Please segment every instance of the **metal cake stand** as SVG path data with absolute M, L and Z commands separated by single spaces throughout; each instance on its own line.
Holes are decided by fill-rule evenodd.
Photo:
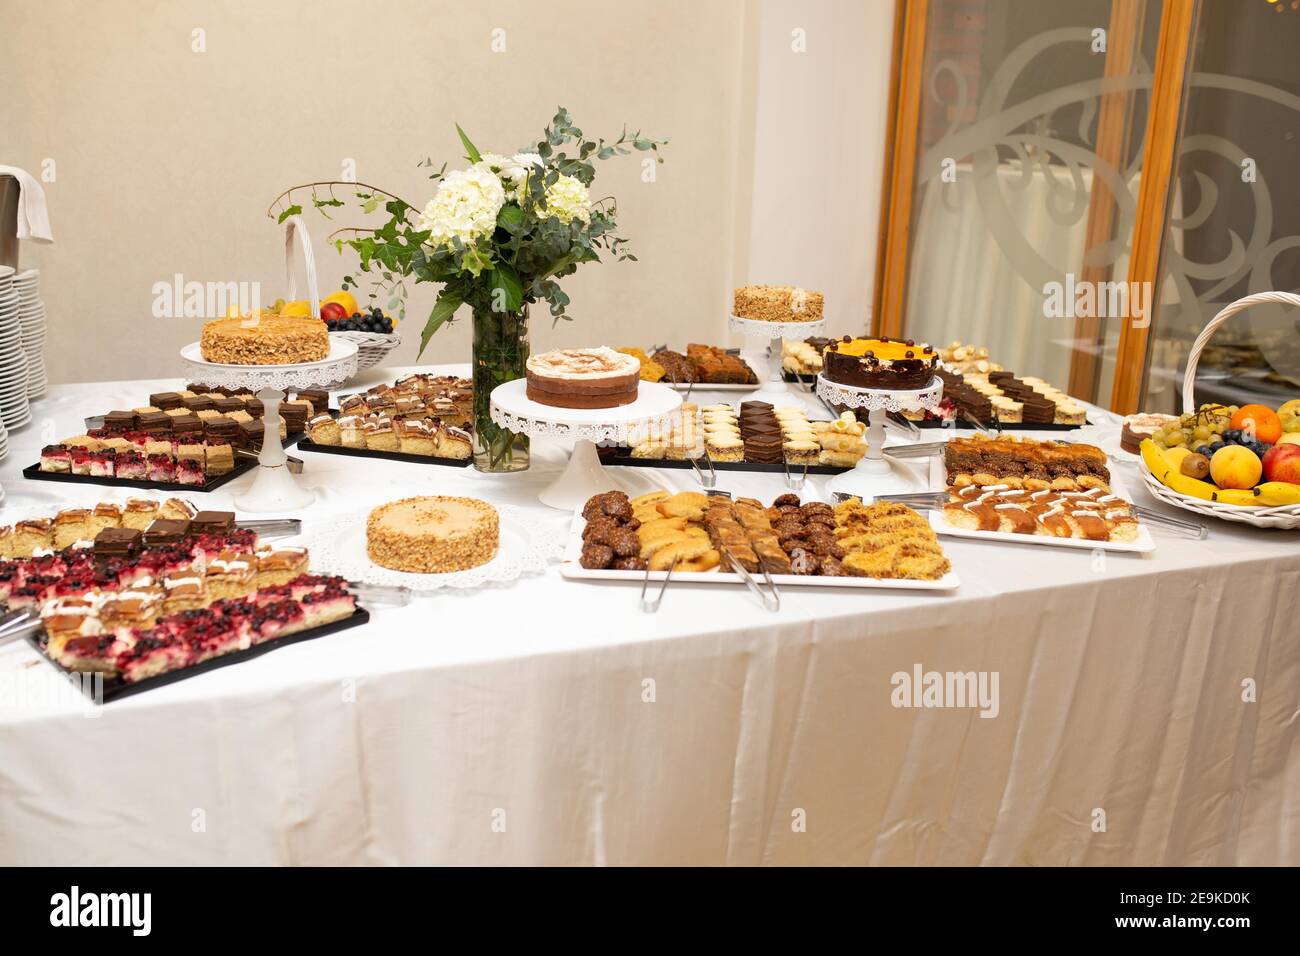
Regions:
M 761 381 L 761 387 L 751 398 L 771 402 L 788 398 L 788 390 L 782 378 L 782 352 L 780 341 L 786 337 L 802 339 L 819 333 L 825 329 L 825 319 L 812 322 L 782 322 L 748 319 L 733 315 L 729 317 L 729 329 L 745 336 L 745 346 L 741 354 L 755 370 Z
M 916 490 L 916 482 L 910 470 L 883 451 L 887 412 L 927 410 L 937 407 L 943 395 L 943 382 L 936 375 L 925 388 L 913 391 L 870 389 L 834 383 L 819 374 L 816 386 L 817 395 L 832 406 L 869 410 L 868 452 L 856 467 L 832 478 L 827 484 L 828 490 L 863 497 L 904 492 Z
M 494 423 L 512 432 L 524 434 L 532 438 L 556 438 L 573 440 L 574 446 L 567 466 L 560 476 L 538 496 L 541 502 L 555 508 L 570 511 L 580 508 L 592 495 L 619 488 L 621 483 L 599 461 L 595 443 L 610 442 L 624 443 L 669 430 L 682 402 L 681 395 L 669 387 L 654 383 L 640 382 L 636 402 L 614 408 L 592 409 L 559 408 L 532 401 L 526 397 L 526 379 L 519 379 L 496 386 L 491 395 L 489 412 Z
M 295 511 L 312 503 L 316 494 L 297 483 L 287 466 L 287 458 L 279 434 L 279 407 L 289 390 L 337 387 L 357 373 L 358 351 L 356 344 L 330 336 L 330 352 L 325 359 L 315 362 L 280 365 L 238 365 L 213 363 L 203 359 L 198 342 L 183 347 L 180 354 L 189 377 L 208 386 L 232 389 L 256 389 L 256 396 L 264 405 L 264 436 L 255 478 L 248 490 L 234 500 L 240 511 L 260 513 Z

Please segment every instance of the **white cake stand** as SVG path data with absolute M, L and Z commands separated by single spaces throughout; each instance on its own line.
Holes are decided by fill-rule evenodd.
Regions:
M 823 331 L 825 327 L 825 319 L 812 322 L 782 322 L 748 319 L 732 315 L 729 319 L 729 329 L 745 336 L 745 345 L 741 354 L 756 372 L 762 384 L 752 398 L 772 402 L 787 397 L 789 393 L 782 376 L 782 352 L 780 341 L 786 337 L 802 339 Z
M 943 395 L 943 381 L 935 376 L 925 388 L 911 391 L 869 389 L 834 383 L 819 374 L 816 386 L 817 395 L 832 406 L 869 410 L 868 452 L 856 467 L 834 477 L 827 482 L 827 490 L 864 497 L 918 490 L 912 472 L 899 462 L 883 452 L 886 414 L 890 412 L 926 410 L 937 407 Z
M 330 353 L 321 361 L 283 365 L 238 365 L 213 363 L 203 359 L 199 343 L 191 343 L 180 351 L 189 377 L 208 386 L 232 389 L 258 389 L 256 396 L 264 405 L 264 435 L 256 476 L 250 488 L 234 501 L 240 511 L 263 513 L 291 511 L 305 507 L 315 499 L 314 493 L 298 485 L 287 467 L 287 459 L 279 434 L 279 407 L 288 390 L 337 387 L 357 373 L 358 349 L 356 344 L 330 336 Z
M 534 438 L 557 438 L 574 440 L 574 448 L 564 472 L 538 496 L 541 503 L 570 512 L 580 508 L 592 495 L 618 488 L 620 483 L 600 464 L 596 442 L 626 442 L 631 434 L 641 432 L 668 431 L 682 402 L 681 395 L 669 387 L 654 383 L 640 382 L 636 402 L 614 408 L 594 409 L 557 408 L 532 401 L 526 397 L 526 379 L 519 379 L 496 386 L 491 395 L 490 412 L 493 422 L 502 428 Z

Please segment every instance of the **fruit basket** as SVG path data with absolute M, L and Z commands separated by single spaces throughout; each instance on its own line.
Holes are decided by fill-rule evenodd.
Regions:
M 1147 455 L 1140 456 L 1139 469 L 1149 491 L 1158 499 L 1174 506 L 1196 513 L 1263 528 L 1282 529 L 1300 529 L 1300 502 L 1274 505 L 1246 505 L 1180 492 L 1161 481 L 1153 471 Z M 1186 414 L 1198 414 L 1194 393 L 1195 377 L 1201 353 L 1218 328 L 1235 315 L 1254 305 L 1270 303 L 1300 306 L 1300 295 L 1286 292 L 1273 291 L 1249 295 L 1230 303 L 1209 322 L 1192 345 L 1183 382 L 1183 403 Z
M 385 356 L 401 343 L 401 334 L 392 329 L 392 319 L 386 319 L 378 309 L 360 312 L 350 294 L 342 292 L 321 299 L 319 295 L 314 252 L 306 231 L 299 218 L 295 215 L 291 218 L 286 248 L 286 296 L 291 303 L 296 299 L 296 276 L 293 264 L 292 237 L 295 231 L 300 238 L 305 266 L 311 314 L 319 316 L 326 321 L 330 336 L 356 345 L 358 352 L 357 372 L 363 371 L 379 364 Z M 377 320 L 384 321 L 389 331 L 371 331 L 360 329 L 336 327 L 347 324 L 364 325 Z

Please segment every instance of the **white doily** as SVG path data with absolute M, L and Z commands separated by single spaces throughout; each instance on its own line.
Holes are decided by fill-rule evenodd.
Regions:
M 522 379 L 500 385 L 492 393 L 489 413 L 495 424 L 512 432 L 535 438 L 549 437 L 594 442 L 626 442 L 632 437 L 668 432 L 680 414 L 681 396 L 667 386 L 653 383 L 640 383 L 637 401 L 627 405 L 601 409 L 578 409 L 548 406 L 526 399 L 526 381 Z
M 936 376 L 923 390 L 884 390 L 863 388 L 835 383 L 819 375 L 816 388 L 818 396 L 832 405 L 860 409 L 894 411 L 932 409 L 938 406 L 943 394 L 943 381 Z
M 512 582 L 524 575 L 539 573 L 562 556 L 566 540 L 565 530 L 514 507 L 496 505 L 500 520 L 500 544 L 496 556 L 484 565 L 463 571 L 434 574 L 407 573 L 384 568 L 371 561 L 366 550 L 366 523 L 368 511 L 310 521 L 304 533 L 304 543 L 311 553 L 313 566 L 355 581 L 380 585 L 405 586 L 416 592 L 429 592 L 445 588 L 468 589 Z
M 286 365 L 237 365 L 213 363 L 202 358 L 199 343 L 195 342 L 181 349 L 181 357 L 185 364 L 188 377 L 205 385 L 233 389 L 253 389 L 270 388 L 288 392 L 311 388 L 331 388 L 338 387 L 357 374 L 359 358 L 357 344 L 330 336 L 330 354 L 322 361 Z
M 807 322 L 785 322 L 748 319 L 732 315 L 729 318 L 729 328 L 741 334 L 773 339 L 782 338 L 796 338 L 800 340 L 825 330 L 825 319 Z

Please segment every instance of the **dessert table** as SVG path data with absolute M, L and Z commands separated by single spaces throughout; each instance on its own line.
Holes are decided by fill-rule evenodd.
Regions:
M 399 608 L 375 607 L 371 623 L 94 708 L 23 642 L 0 647 L 0 864 L 1295 864 L 1300 857 L 1300 745 L 1300 534 L 1212 522 L 1205 542 L 1156 532 L 1154 554 L 1120 554 L 941 539 L 962 584 L 955 593 L 784 588 L 779 611 L 769 612 L 743 586 L 670 585 L 657 614 L 638 610 L 639 584 L 563 580 L 557 570 L 472 592 L 442 590 Z M 564 465 L 566 450 L 535 441 L 531 470 L 513 475 L 309 454 L 300 482 L 316 494 L 304 523 L 414 494 L 466 495 L 517 506 L 566 528 L 570 518 L 536 500 Z M 97 499 L 108 489 L 23 481 L 19 473 L 54 437 L 75 432 L 83 415 L 178 385 L 179 380 L 52 386 L 0 466 L 5 521 Z M 991 694 L 983 706 L 900 707 L 893 674 L 981 673 Z M 781 475 L 721 473 L 717 487 L 770 500 L 785 490 Z M 621 469 L 629 485 L 697 488 L 691 470 Z M 249 474 L 196 501 L 228 508 L 253 479 Z M 1131 465 L 1115 469 L 1135 501 L 1160 510 Z M 697 388 L 692 401 L 738 401 L 745 397 Z M 363 372 L 361 385 L 390 381 L 404 369 Z M 825 417 L 815 398 L 791 388 L 790 399 Z M 805 493 L 822 493 L 826 478 L 809 477 Z M 1090 417 L 1119 429 L 1108 413 L 1090 408 Z

